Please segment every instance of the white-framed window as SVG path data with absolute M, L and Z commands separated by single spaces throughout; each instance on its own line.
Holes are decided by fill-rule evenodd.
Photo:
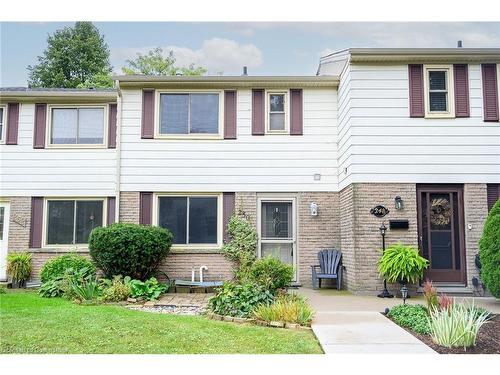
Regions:
M 5 132 L 6 126 L 7 110 L 6 106 L 0 106 L 0 144 L 5 142 Z
M 106 143 L 107 106 L 103 105 L 67 106 L 62 106 L 54 105 L 49 107 L 49 120 L 48 145 L 54 146 L 103 147 Z
M 221 133 L 223 118 L 223 100 L 222 91 L 215 91 L 197 90 L 181 91 L 157 91 L 156 103 L 157 113 L 156 137 L 161 138 L 217 138 L 221 137 Z
M 426 117 L 455 117 L 454 99 L 453 66 L 451 65 L 427 65 L 423 67 L 425 72 L 424 83 L 425 109 Z
M 266 97 L 266 109 L 267 115 L 266 122 L 267 124 L 266 129 L 267 133 L 287 133 L 289 128 L 288 123 L 288 92 L 284 91 L 268 91 Z
M 47 246 L 70 245 L 86 245 L 91 231 L 95 228 L 105 225 L 106 209 L 105 198 L 46 198 L 44 202 L 44 210 L 45 214 L 44 227 L 44 243 Z
M 159 226 L 167 229 L 171 231 L 173 235 L 173 247 L 181 248 L 185 247 L 192 248 L 215 248 L 220 246 L 222 242 L 222 194 L 178 194 L 157 194 L 155 199 L 156 207 L 154 210 L 156 217 L 154 222 Z

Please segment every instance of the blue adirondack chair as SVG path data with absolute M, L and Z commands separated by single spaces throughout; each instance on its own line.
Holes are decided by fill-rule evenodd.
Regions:
M 321 288 L 321 279 L 336 279 L 337 290 L 340 290 L 342 281 L 342 256 L 341 252 L 335 249 L 325 249 L 318 252 L 318 259 L 320 264 L 311 266 L 312 272 L 312 280 L 313 288 L 317 289 L 319 283 L 319 288 Z

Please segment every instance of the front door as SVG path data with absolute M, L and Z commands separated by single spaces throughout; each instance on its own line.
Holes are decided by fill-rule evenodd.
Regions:
M 4 282 L 7 278 L 6 269 L 7 258 L 8 244 L 9 222 L 9 203 L 4 202 L 0 202 L 0 280 Z
M 463 186 L 448 186 L 427 186 L 423 185 L 417 187 L 418 200 L 419 232 L 419 243 L 422 256 L 429 260 L 429 266 L 424 275 L 424 279 L 429 279 L 436 282 L 465 283 L 465 255 L 464 232 L 463 199 Z
M 260 240 L 259 251 L 259 257 L 273 256 L 279 259 L 283 262 L 292 265 L 296 270 L 296 227 L 295 198 L 275 199 L 265 199 L 263 198 L 259 200 L 259 236 Z

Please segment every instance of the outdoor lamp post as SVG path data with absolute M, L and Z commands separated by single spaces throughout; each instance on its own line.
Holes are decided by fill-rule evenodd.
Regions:
M 384 287 L 383 291 L 379 294 L 378 295 L 379 298 L 393 298 L 394 296 L 388 292 L 390 291 L 387 290 L 387 283 L 385 278 L 384 281 Z M 385 251 L 385 236 L 387 229 L 383 222 L 382 224 L 379 228 L 382 238 L 382 247 L 384 253 Z
M 405 304 L 405 302 L 408 297 L 408 289 L 404 283 L 400 290 L 402 295 L 403 300 L 403 304 Z

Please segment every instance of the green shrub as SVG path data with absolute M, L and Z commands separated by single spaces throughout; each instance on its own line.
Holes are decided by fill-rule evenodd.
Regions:
M 235 275 L 238 279 L 241 278 L 256 259 L 256 255 L 258 240 L 257 232 L 255 228 L 244 214 L 241 210 L 238 214 L 234 214 L 230 219 L 227 226 L 227 232 L 231 240 L 223 246 L 222 251 L 227 258 L 234 262 L 236 266 Z
M 389 317 L 395 322 L 399 325 L 405 327 L 409 328 L 417 333 L 426 334 L 430 332 L 427 309 L 422 305 L 412 305 L 404 304 L 402 305 L 398 305 L 390 309 L 387 315 Z
M 103 300 L 107 302 L 118 302 L 126 300 L 130 297 L 131 293 L 131 288 L 130 284 L 131 282 L 131 278 L 127 276 L 123 279 L 121 275 L 116 275 L 112 280 L 106 279 L 102 280 L 103 290 Z
M 402 281 L 406 283 L 417 283 L 423 276 L 423 271 L 427 268 L 428 262 L 426 259 L 420 256 L 417 248 L 398 243 L 387 248 L 384 252 L 378 263 L 378 270 L 381 276 L 389 282 L 397 282 Z
M 17 252 L 13 253 L 9 253 L 7 257 L 7 272 L 11 277 L 13 281 L 17 283 L 22 284 L 30 277 L 32 268 L 31 263 L 32 256 L 31 253 L 25 252 Z
M 45 298 L 51 298 L 63 296 L 65 288 L 63 288 L 62 282 L 63 276 L 59 276 L 59 277 L 54 278 L 47 281 L 42 284 L 38 291 L 39 295 Z
M 50 278 L 42 284 L 38 292 L 43 297 L 47 298 L 60 297 L 64 297 L 68 299 L 72 299 L 76 298 L 70 285 L 70 279 L 75 278 L 86 279 L 95 278 L 95 267 L 84 258 L 88 263 L 90 267 L 82 267 L 82 263 L 77 262 L 77 268 L 66 268 L 61 275 L 56 272 L 52 273 Z
M 92 274 L 96 272 L 95 267 L 90 260 L 82 256 L 74 254 L 66 254 L 64 255 L 55 257 L 45 263 L 42 268 L 40 272 L 40 276 L 42 283 L 55 279 L 60 278 L 70 269 L 75 270 L 79 270 L 84 268 L 90 270 Z
M 89 276 L 84 276 L 84 271 L 81 270 L 76 272 L 67 274 L 66 276 L 68 288 L 65 292 L 65 297 L 72 300 L 80 302 L 89 303 L 96 303 L 101 295 L 102 291 L 98 280 L 95 275 Z
M 273 296 L 271 292 L 262 286 L 251 283 L 246 283 L 240 284 L 232 282 L 225 282 L 223 286 L 218 289 L 216 295 L 209 300 L 209 309 L 213 312 L 221 315 L 239 317 L 248 317 L 257 306 L 261 304 L 270 304 L 273 300 Z
M 143 298 L 149 301 L 158 299 L 160 295 L 168 290 L 168 286 L 164 284 L 159 283 L 156 278 L 152 277 L 144 282 L 137 280 L 131 280 L 129 284 L 130 286 L 131 296 L 135 298 Z
M 7 290 L 6 286 L 4 285 L 0 285 L 0 294 L 6 294 Z
M 437 344 L 448 348 L 457 347 L 461 347 L 466 348 L 475 345 L 478 332 L 482 325 L 486 323 L 489 315 L 488 311 L 479 311 L 473 305 L 459 304 L 452 304 L 449 309 L 438 310 L 434 310 L 428 319 L 429 321 L 430 333 L 433 341 Z
M 481 264 L 480 276 L 482 281 L 486 287 L 496 298 L 500 298 L 500 200 L 498 200 L 491 210 L 485 222 L 483 230 L 482 236 L 479 242 L 479 252 Z
M 249 281 L 260 285 L 271 291 L 271 293 L 275 293 L 278 289 L 282 289 L 288 286 L 291 282 L 293 280 L 294 274 L 293 266 L 284 263 L 278 259 L 270 256 L 256 260 L 250 267 L 247 277 Z
M 256 307 L 253 312 L 253 316 L 258 319 L 263 320 L 267 322 L 276 321 L 299 324 L 305 326 L 309 325 L 312 320 L 314 313 L 312 309 L 303 297 L 295 294 L 287 294 L 279 296 L 271 305 L 262 304 Z
M 163 228 L 154 226 L 147 226 L 132 224 L 116 223 L 110 226 L 95 228 L 91 233 L 89 239 L 89 246 L 90 254 L 97 267 L 101 269 L 108 279 L 116 275 L 127 275 L 134 279 L 144 280 L 150 277 L 154 274 L 162 260 L 166 258 L 170 249 L 172 241 L 172 236 L 171 232 Z

